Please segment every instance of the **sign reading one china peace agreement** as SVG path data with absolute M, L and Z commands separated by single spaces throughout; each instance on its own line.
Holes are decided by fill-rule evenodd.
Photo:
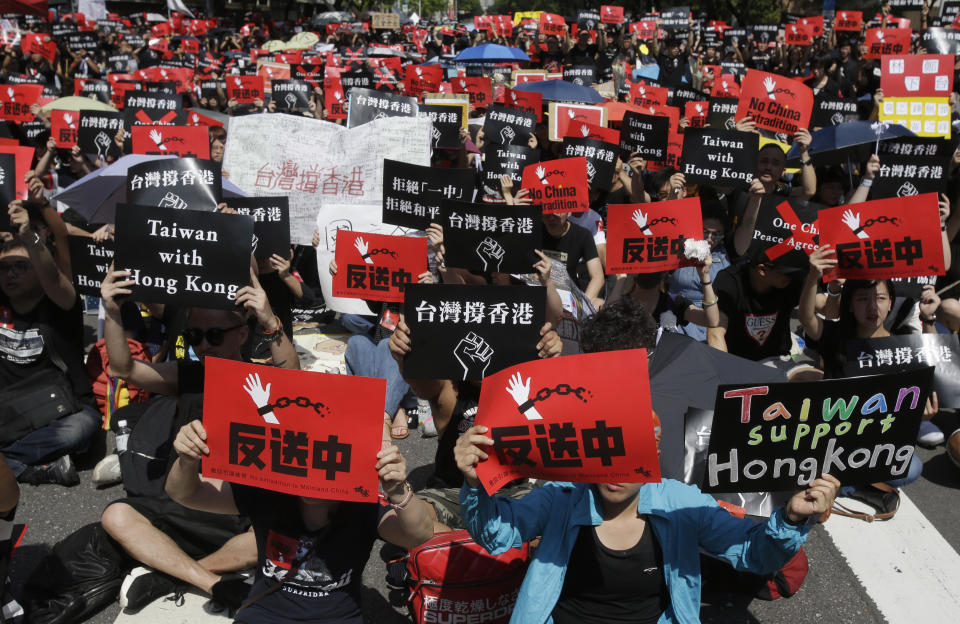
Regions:
M 593 483 L 640 483 L 661 481 L 651 405 L 646 350 L 636 349 L 542 359 L 511 367 L 484 379 L 475 423 L 487 427 L 494 444 L 486 459 L 477 465 L 477 474 L 490 496 L 512 480 L 521 477 Z M 622 409 L 624 403 L 633 406 L 629 412 Z
M 205 371 L 203 418 L 210 453 L 201 464 L 203 476 L 304 497 L 373 503 L 377 502 L 378 478 L 375 468 L 376 456 L 381 446 L 381 423 L 377 414 L 382 414 L 387 382 L 380 379 L 292 370 L 208 357 Z
M 796 490 L 804 488 L 823 473 L 829 473 L 846 485 L 855 486 L 905 477 L 909 468 L 922 415 L 933 379 L 933 367 L 894 374 L 823 381 L 742 386 L 719 385 L 710 440 L 705 477 L 701 486 L 704 491 L 737 492 Z
M 670 270 L 694 264 L 684 256 L 684 245 L 686 239 L 699 240 L 703 232 L 702 218 L 699 197 L 641 204 L 608 205 L 607 252 L 607 274 L 646 273 Z
M 291 243 L 309 245 L 319 216 L 331 206 L 350 204 L 381 205 L 383 195 L 384 159 L 392 159 L 425 166 L 429 165 L 431 152 L 430 120 L 421 118 L 396 118 L 380 119 L 351 130 L 333 123 L 298 116 L 276 115 L 251 115 L 231 118 L 228 131 L 230 138 L 225 149 L 224 168 L 231 173 L 231 181 L 251 196 L 288 195 L 290 208 Z
M 237 291 L 250 282 L 250 244 L 253 234 L 252 219 L 236 215 L 145 206 L 118 205 L 116 212 L 116 237 L 115 268 L 130 271 L 133 281 L 131 298 L 139 301 L 175 304 L 191 307 L 234 309 Z
M 720 183 L 745 189 L 749 188 L 757 168 L 757 161 L 759 137 L 757 133 L 709 129 L 687 129 L 684 135 L 682 162 L 682 171 L 688 183 Z
M 776 74 L 750 69 L 743 81 L 736 116 L 737 121 L 750 115 L 758 128 L 791 135 L 795 134 L 799 129 L 808 127 L 814 99 L 812 90 L 801 82 Z
M 97 243 L 91 238 L 86 236 L 76 236 L 70 235 L 68 241 L 74 287 L 83 295 L 88 296 L 99 297 L 101 284 L 113 260 L 114 252 L 114 245 L 112 241 Z
M 506 367 L 539 358 L 536 346 L 540 339 L 539 332 L 545 322 L 546 306 L 546 288 L 535 286 L 476 286 L 437 284 L 410 284 L 405 290 L 404 319 L 410 329 L 411 351 L 404 358 L 404 376 L 413 379 L 440 379 L 479 380 Z
M 417 282 L 419 276 L 427 271 L 427 238 L 421 237 L 393 236 L 344 230 L 338 230 L 335 255 L 338 271 L 333 278 L 333 291 L 335 297 L 352 297 L 375 301 L 402 302 L 404 290 L 408 284 Z
M 528 190 L 528 195 L 534 204 L 540 206 L 544 213 L 557 213 L 582 212 L 589 209 L 589 192 L 586 157 L 551 160 L 527 166 L 523 171 L 522 188 Z
M 166 158 L 141 163 L 129 167 L 127 173 L 127 201 L 131 204 L 169 208 L 214 211 L 220 202 L 222 187 L 221 164 L 213 161 L 191 158 Z

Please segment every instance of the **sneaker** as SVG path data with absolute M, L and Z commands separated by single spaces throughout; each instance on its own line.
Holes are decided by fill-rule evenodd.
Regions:
M 28 466 L 18 477 L 19 482 L 27 484 L 38 485 L 51 483 L 70 487 L 80 483 L 80 478 L 69 455 L 65 455 L 50 464 Z
M 172 595 L 178 606 L 183 603 L 183 593 L 187 585 L 165 574 L 140 566 L 132 570 L 125 578 L 120 588 L 119 603 L 121 608 L 134 613 L 138 611 L 159 598 Z
M 211 593 L 213 600 L 225 606 L 232 612 L 237 610 L 248 597 L 252 585 L 244 575 L 237 573 L 228 573 L 221 576 L 221 579 L 214 584 L 211 589 Z
M 429 402 L 423 399 L 418 399 L 417 404 L 417 408 L 420 426 L 421 434 L 424 438 L 436 437 L 438 433 L 433 419 L 431 407 Z
M 112 453 L 100 460 L 93 469 L 92 478 L 94 485 L 99 486 L 107 486 L 116 484 L 122 481 L 121 469 L 118 454 Z
M 942 431 L 931 421 L 922 421 L 918 433 L 917 443 L 922 446 L 928 448 L 932 448 L 941 444 L 945 441 L 945 437 Z

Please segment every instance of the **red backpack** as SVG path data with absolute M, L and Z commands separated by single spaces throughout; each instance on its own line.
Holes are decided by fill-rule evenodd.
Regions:
M 129 397 L 128 402 L 141 402 L 149 398 L 149 393 L 135 386 L 131 386 L 120 380 L 107 374 L 107 369 L 109 362 L 104 339 L 100 339 L 91 349 L 87 359 L 87 372 L 91 380 L 94 394 L 99 409 L 104 416 L 103 428 L 108 429 L 110 425 L 110 420 L 113 410 L 123 406 L 117 402 L 122 389 L 125 389 Z M 132 356 L 136 360 L 150 361 L 150 354 L 148 349 L 144 344 L 128 338 L 127 342 Z
M 529 545 L 525 543 L 521 549 L 511 549 L 499 555 L 493 556 L 471 538 L 465 529 L 437 534 L 430 540 L 411 550 L 407 557 L 410 589 L 408 604 L 413 620 L 418 624 L 445 622 L 481 622 L 492 624 L 507 623 L 510 619 L 514 605 L 530 559 Z

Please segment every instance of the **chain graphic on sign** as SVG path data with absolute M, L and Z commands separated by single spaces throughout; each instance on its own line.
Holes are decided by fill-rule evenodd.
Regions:
M 554 395 L 564 396 L 572 394 L 585 404 L 593 395 L 589 390 L 583 387 L 574 387 L 566 383 L 560 383 L 552 388 L 544 387 L 537 391 L 534 396 L 530 397 L 531 378 L 527 378 L 525 383 L 520 373 L 515 373 L 510 379 L 506 390 L 518 405 L 518 411 L 524 415 L 528 420 L 543 420 L 541 416 L 535 407 L 535 403 L 541 402 Z
M 869 234 L 865 231 L 867 228 L 879 223 L 890 223 L 895 226 L 899 226 L 899 218 L 883 216 L 867 220 L 861 227 L 860 222 L 860 213 L 855 213 L 849 209 L 843 213 L 842 218 L 843 222 L 849 227 L 858 238 L 863 239 L 869 238 Z
M 285 397 L 278 397 L 274 403 L 270 403 L 270 391 L 272 384 L 268 383 L 264 388 L 258 373 L 252 373 L 247 375 L 243 388 L 249 395 L 257 407 L 257 411 L 265 422 L 272 424 L 280 424 L 273 412 L 274 409 L 286 408 L 292 405 L 305 408 L 311 408 L 322 417 L 329 415 L 330 411 L 326 405 L 319 401 L 313 402 L 309 397 L 299 396 L 295 398 Z

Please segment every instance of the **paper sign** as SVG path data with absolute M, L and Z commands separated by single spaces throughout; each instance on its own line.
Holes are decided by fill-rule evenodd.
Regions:
M 575 104 L 568 104 L 552 102 L 549 105 L 549 125 L 548 132 L 550 141 L 559 141 L 568 134 L 567 127 L 570 123 L 588 123 L 600 126 L 606 126 L 607 109 L 602 106 Z
M 531 273 L 538 258 L 532 250 L 542 248 L 542 225 L 541 212 L 538 206 L 509 206 L 502 204 L 476 204 L 446 200 L 441 203 L 440 223 L 443 227 L 446 265 L 453 267 L 487 273 Z
M 863 58 L 870 59 L 879 59 L 884 55 L 894 55 L 909 54 L 911 42 L 911 30 L 899 28 L 870 28 L 866 30 L 864 41 L 867 47 L 867 51 Z
M 918 334 L 900 335 L 864 340 L 848 340 L 846 348 L 847 361 L 844 371 L 846 376 L 886 374 L 935 366 L 932 389 L 937 392 L 939 405 L 943 407 L 952 408 L 960 404 L 960 342 L 955 334 Z M 902 294 L 898 289 L 897 296 Z
M 405 87 L 407 95 L 418 96 L 423 93 L 430 93 L 437 90 L 443 78 L 443 68 L 439 65 L 408 65 L 405 70 Z
M 546 288 L 534 286 L 473 286 L 438 284 L 410 284 L 405 291 L 404 318 L 410 330 L 412 351 L 405 356 L 403 367 L 404 377 L 412 379 L 438 379 L 479 380 L 509 366 L 539 358 L 536 347 L 540 339 L 539 332 L 545 321 Z
M 526 166 L 522 176 L 522 188 L 527 190 L 533 203 L 541 207 L 544 213 L 559 213 L 582 212 L 590 209 L 586 158 L 573 158 L 557 159 Z
M 574 137 L 566 137 L 562 145 L 560 153 L 563 157 L 570 158 L 585 157 L 587 162 L 587 179 L 592 189 L 607 190 L 612 186 L 618 155 L 617 145 L 594 139 Z
M 277 112 L 294 113 L 308 111 L 312 87 L 307 81 L 296 79 L 273 79 L 271 83 L 271 100 L 275 103 Z
M 821 210 L 819 214 L 820 244 L 831 244 L 836 251 L 838 263 L 837 268 L 824 274 L 824 282 L 840 277 L 856 279 L 878 279 L 890 277 L 908 277 L 934 274 L 941 275 L 945 272 L 937 194 L 930 193 L 918 196 L 877 200 Z
M 257 75 L 235 75 L 226 77 L 226 92 L 228 100 L 235 100 L 240 104 L 252 104 L 256 100 L 264 100 L 264 81 L 262 77 Z
M 873 198 L 896 197 L 904 197 L 928 193 L 946 192 L 946 178 L 944 174 L 954 150 L 953 144 L 943 139 L 901 137 L 880 142 L 878 152 L 881 164 L 873 183 L 872 194 Z
M 829 98 L 816 98 L 810 124 L 812 128 L 820 128 L 830 126 L 837 126 L 848 121 L 856 121 L 858 117 L 857 100 L 853 99 Z
M 288 258 L 290 253 L 289 207 L 287 197 L 272 197 L 226 198 L 228 207 L 253 220 L 254 233 L 253 252 L 258 259 L 266 259 L 276 254 L 283 258 Z
M 361 88 L 352 88 L 349 93 L 349 104 L 347 122 L 347 128 L 356 128 L 377 119 L 389 117 L 416 117 L 418 110 L 417 98 L 398 95 L 376 90 Z
M 7 205 L 11 202 L 19 198 L 15 182 L 17 178 L 16 171 L 16 159 L 14 154 L 0 152 L 0 182 L 0 205 Z M 0 227 L 6 231 L 11 231 L 12 227 L 9 220 L 9 214 L 0 215 Z
M 903 98 L 885 97 L 879 112 L 879 118 L 881 122 L 898 124 L 908 129 L 918 136 L 927 137 L 939 137 L 950 138 L 952 133 L 951 116 L 952 109 L 948 97 L 907 97 Z
M 490 78 L 484 77 L 463 77 L 450 80 L 455 94 L 468 94 L 471 107 L 475 109 L 488 107 L 493 102 L 492 85 Z
M 143 91 L 133 90 L 123 92 L 124 106 L 124 118 L 127 126 L 138 125 L 183 125 L 186 120 L 186 114 L 182 107 L 182 96 Z M 115 84 L 114 89 L 115 96 L 118 92 Z
M 707 118 L 707 124 L 710 128 L 719 129 L 734 130 L 736 126 L 736 119 L 738 104 L 738 99 L 726 98 L 710 98 Z
M 377 452 L 381 449 L 383 407 L 386 388 L 386 380 L 294 370 L 212 358 L 205 361 L 203 420 L 210 452 L 202 463 L 202 474 L 208 477 L 309 498 L 376 503 L 378 494 L 378 476 L 375 469 Z
M 215 210 L 220 201 L 222 185 L 221 164 L 213 161 L 194 158 L 169 158 L 144 162 L 130 166 L 127 173 L 127 203 L 145 206 L 158 206 L 167 208 L 211 211 Z
M 932 381 L 933 368 L 896 374 L 809 382 L 740 386 L 722 386 L 718 388 L 705 477 L 700 489 L 719 492 L 801 490 L 823 473 L 829 473 L 845 485 L 853 486 L 905 477 L 908 471 L 922 414 Z
M 114 256 L 114 244 L 111 240 L 96 244 L 91 237 L 69 235 L 68 240 L 69 250 L 74 286 L 80 294 L 85 296 L 100 297 L 100 291 L 102 280 L 106 275 Z
M 175 155 L 183 157 L 192 157 L 204 159 L 209 159 L 210 147 L 208 126 L 157 126 L 135 125 L 131 127 L 132 147 L 132 153 L 136 154 Z
M 86 111 L 79 115 L 79 126 L 76 143 L 84 154 L 95 155 L 102 163 L 109 157 L 116 157 L 122 154 L 120 149 L 114 142 L 116 134 L 123 127 L 123 120 L 119 113 Z
M 885 55 L 882 59 L 880 88 L 883 92 L 884 98 L 889 97 L 899 98 L 904 97 L 914 98 L 919 97 L 949 97 L 953 86 L 953 71 L 954 59 L 953 55 L 937 55 L 931 54 L 919 55 L 907 54 L 905 55 Z
M 960 52 L 960 31 L 950 28 L 933 27 L 925 29 L 921 32 L 920 41 L 922 46 L 928 53 L 935 54 L 946 54 L 953 55 Z
M 404 290 L 408 284 L 417 282 L 419 275 L 427 271 L 427 239 L 422 237 L 391 236 L 345 230 L 341 230 L 337 232 L 336 257 L 338 271 L 333 277 L 333 292 L 336 297 L 353 297 L 367 300 L 393 302 L 403 302 Z
M 511 367 L 484 379 L 475 423 L 489 428 L 488 434 L 495 442 L 488 459 L 479 463 L 476 470 L 485 490 L 491 495 L 512 480 L 521 477 L 593 483 L 639 483 L 660 481 L 660 472 L 651 410 L 646 349 L 635 349 L 545 359 Z M 631 406 L 629 413 L 621 409 L 625 403 Z
M 808 257 L 817 247 L 819 232 L 817 224 L 818 213 L 824 207 L 818 204 L 797 199 L 786 199 L 781 196 L 768 194 L 763 197 L 759 210 L 749 252 L 754 257 L 761 257 L 781 268 L 788 267 L 806 271 L 808 266 Z
M 43 86 L 38 84 L 27 84 L 11 85 L 0 85 L 0 117 L 6 120 L 21 123 L 34 121 L 34 115 L 30 111 L 30 106 L 38 102 L 43 90 Z
M 759 136 L 755 133 L 723 130 L 688 128 L 684 135 L 682 162 L 681 171 L 684 175 L 687 183 L 723 184 L 748 189 L 757 170 L 757 164 Z
M 670 120 L 666 117 L 643 114 L 629 111 L 624 114 L 623 121 L 621 125 L 619 147 L 627 153 L 638 153 L 641 157 L 651 160 L 660 160 L 665 158 L 667 153 L 667 144 L 670 126 Z
M 808 46 L 812 45 L 814 35 L 812 28 L 802 24 L 798 23 L 785 26 L 785 40 L 788 45 Z
M 9 146 L 0 146 L 0 154 L 10 154 L 14 156 L 14 166 L 10 173 L 13 173 L 13 181 L 16 197 L 18 199 L 27 199 L 27 184 L 25 178 L 27 171 L 29 171 L 35 151 L 33 147 L 26 147 L 13 145 Z M 10 167 L 4 167 L 5 175 Z
M 466 117 L 467 105 L 455 103 L 441 105 L 427 104 L 418 104 L 418 116 L 431 119 L 432 125 L 432 144 L 435 149 L 460 149 L 462 145 L 460 138 L 460 130 L 466 127 Z
M 789 135 L 795 134 L 799 129 L 808 127 L 813 104 L 813 93 L 811 89 L 798 81 L 775 74 L 750 69 L 743 81 L 736 116 L 737 121 L 750 115 L 758 128 Z
M 51 110 L 49 117 L 51 122 L 50 135 L 54 140 L 58 148 L 65 149 L 70 149 L 77 143 L 77 139 L 80 123 L 80 113 L 76 111 Z
M 701 128 L 706 126 L 707 122 L 707 117 L 709 106 L 709 102 L 693 101 L 687 101 L 684 106 L 684 116 L 689 120 L 689 128 Z
M 406 163 L 385 158 L 383 166 L 384 191 L 383 196 L 383 223 L 424 230 L 432 223 L 439 223 L 441 200 L 446 199 L 468 202 L 472 201 L 475 182 L 475 171 L 471 169 L 443 169 Z
M 515 183 L 521 183 L 523 169 L 529 164 L 538 162 L 540 158 L 540 150 L 518 145 L 506 145 L 488 144 L 483 147 L 484 158 L 483 183 L 484 194 L 499 197 L 501 186 L 500 177 L 508 174 Z
M 686 239 L 701 240 L 703 229 L 699 197 L 642 204 L 621 204 L 608 206 L 607 237 L 607 275 L 625 273 L 648 273 L 671 270 L 694 264 L 684 256 L 684 243 Z
M 839 11 L 835 14 L 833 29 L 837 31 L 850 31 L 858 33 L 862 30 L 862 11 L 853 11 L 845 10 Z
M 537 119 L 535 114 L 495 104 L 488 108 L 483 127 L 485 142 L 504 145 L 517 145 L 526 146 L 531 136 L 536 130 Z
M 596 65 L 583 65 L 565 66 L 563 70 L 563 80 L 582 86 L 589 86 L 598 82 L 596 72 Z
M 564 36 L 563 35 L 566 29 L 566 24 L 564 18 L 560 15 L 549 13 L 542 13 L 540 17 L 540 32 L 546 35 Z

